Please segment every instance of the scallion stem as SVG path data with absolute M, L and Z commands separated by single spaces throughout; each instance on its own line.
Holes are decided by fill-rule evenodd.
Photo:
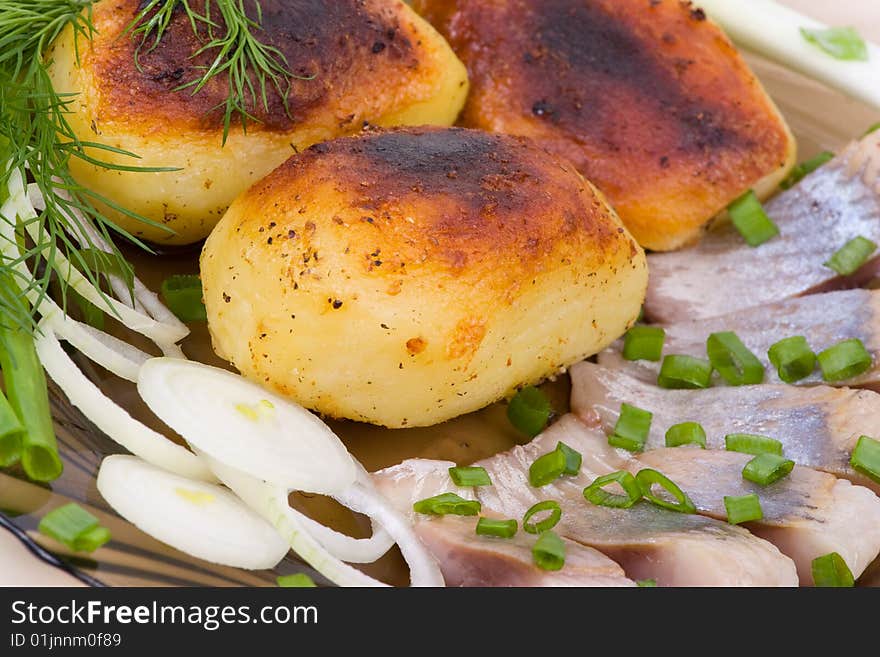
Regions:
M 21 463 L 28 477 L 36 481 L 51 481 L 59 477 L 64 467 L 58 453 L 49 403 L 45 374 L 36 353 L 32 333 L 19 326 L 9 326 L 0 321 L 0 363 L 8 399 L 24 429 L 21 440 Z M 22 293 L 11 274 L 3 271 L 0 275 L 0 294 L 4 295 L 4 304 L 18 304 L 23 317 L 28 315 Z
M 4 394 L 0 391 L 0 467 L 8 467 L 19 461 L 21 455 L 23 427 L 15 412 Z

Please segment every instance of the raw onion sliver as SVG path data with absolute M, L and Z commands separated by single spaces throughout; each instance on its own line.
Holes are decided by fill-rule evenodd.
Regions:
M 146 311 L 152 318 L 161 323 L 177 328 L 177 330 L 188 334 L 189 330 L 159 299 L 158 295 L 145 286 L 138 278 L 134 276 L 133 283 L 133 289 L 135 300 L 135 308 L 141 312 Z M 93 221 L 75 208 L 70 208 L 82 233 L 75 231 L 75 236 L 82 248 L 93 247 L 107 253 L 112 253 L 112 246 L 95 227 Z M 111 280 L 115 282 L 114 291 L 118 299 L 123 302 L 128 303 L 130 295 L 126 284 L 116 276 L 111 276 Z M 32 203 L 38 208 L 38 203 L 44 205 L 40 191 L 36 185 L 32 184 L 28 186 L 28 193 Z M 59 189 L 55 192 L 66 198 L 70 198 L 64 190 Z
M 108 296 L 99 290 L 61 253 L 56 251 L 54 254 L 55 266 L 61 271 L 69 286 L 97 307 L 120 320 L 127 327 L 151 339 L 159 346 L 174 344 L 188 335 L 188 330 L 158 322 L 148 315 L 138 312 L 122 302 Z M 25 223 L 25 229 L 34 241 L 40 242 L 41 237 L 38 225 L 30 220 L 36 216 L 36 212 L 25 197 L 24 205 L 20 204 L 17 214 Z
M 394 541 L 386 531 L 373 521 L 373 534 L 370 538 L 357 539 L 338 532 L 290 507 L 288 515 L 299 523 L 335 558 L 348 563 L 373 563 L 385 554 L 394 545 Z M 230 481 L 238 483 L 238 488 L 246 488 L 245 480 L 248 476 L 202 453 L 197 453 L 200 457 L 204 458 L 215 475 L 226 484 Z M 270 496 L 273 491 L 272 487 L 258 480 L 256 485 L 252 484 L 249 489 L 261 490 L 263 497 Z M 254 498 L 249 501 L 260 507 Z
M 411 583 L 415 587 L 445 587 L 444 580 L 437 562 L 428 552 L 416 535 L 409 520 L 401 514 L 380 494 L 370 486 L 366 486 L 361 482 L 357 482 L 342 493 L 334 496 L 339 502 L 353 510 L 368 516 L 382 526 L 396 542 L 409 566 Z
M 297 514 L 293 513 L 288 503 L 288 493 L 286 489 L 268 484 L 220 463 L 213 459 L 208 459 L 217 476 L 248 506 L 272 524 L 296 554 L 322 575 L 339 586 L 350 587 L 383 587 L 388 585 L 369 576 L 332 555 L 309 531 Z
M 131 417 L 126 411 L 104 395 L 88 377 L 84 375 L 64 351 L 50 326 L 45 323 L 40 323 L 40 333 L 36 339 L 37 352 L 41 362 L 49 375 L 67 396 L 71 403 L 82 411 L 85 416 L 110 438 L 134 454 L 157 466 L 185 477 L 207 481 L 215 481 L 214 477 L 207 465 L 193 453 Z
M 252 570 L 273 568 L 289 552 L 289 547 L 271 524 L 221 486 L 193 480 L 167 472 L 134 456 L 113 455 L 105 458 L 98 473 L 97 489 L 113 509 L 138 528 L 162 542 L 195 557 L 214 563 Z
M 53 308 L 48 315 L 44 311 L 44 318 L 59 337 L 72 345 L 89 359 L 121 378 L 137 383 L 139 369 L 152 356 L 115 337 L 65 316 L 60 308 Z
M 349 453 L 337 436 L 316 416 L 292 402 L 271 393 L 240 376 L 221 369 L 197 363 L 166 358 L 157 358 L 149 361 L 141 368 L 137 389 L 151 410 L 196 449 L 253 477 L 290 490 L 329 494 L 345 490 L 356 480 L 356 469 Z

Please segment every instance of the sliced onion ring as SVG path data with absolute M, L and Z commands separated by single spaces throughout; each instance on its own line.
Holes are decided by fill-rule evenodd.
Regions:
M 138 392 L 154 413 L 182 436 L 195 448 L 222 463 L 230 465 L 260 480 L 291 490 L 330 494 L 347 489 L 356 479 L 356 469 L 346 448 L 335 434 L 316 416 L 290 401 L 273 394 L 238 375 L 199 363 L 167 358 L 155 358 L 144 364 L 139 375 Z
M 80 352 L 91 360 L 119 377 L 136 383 L 140 367 L 152 356 L 115 337 L 68 317 L 54 303 L 47 299 L 51 306 L 45 303 L 41 305 L 44 321 L 48 323 L 57 336 L 77 348 Z
M 109 437 L 134 454 L 159 467 L 188 478 L 209 481 L 216 480 L 204 461 L 191 452 L 134 419 L 126 411 L 104 395 L 88 377 L 84 375 L 64 351 L 49 324 L 41 322 L 35 343 L 38 355 L 47 373 L 67 396 L 71 403 L 82 411 L 87 418 Z
M 411 585 L 415 587 L 445 587 L 444 580 L 436 560 L 429 553 L 415 534 L 411 522 L 401 514 L 380 494 L 370 486 L 366 486 L 361 482 L 357 482 L 342 493 L 334 496 L 338 501 L 353 510 L 368 516 L 377 522 L 394 538 L 410 569 Z
M 297 555 L 333 583 L 345 587 L 383 587 L 388 585 L 371 577 L 342 561 L 329 552 L 310 532 L 308 528 L 302 523 L 299 514 L 293 513 L 288 503 L 288 493 L 286 489 L 268 484 L 246 474 L 224 465 L 212 459 L 208 459 L 217 476 L 248 506 L 272 524 Z
M 290 547 L 266 520 L 250 509 L 226 489 L 218 485 L 192 480 L 167 472 L 133 456 L 113 455 L 105 458 L 100 467 L 97 479 L 97 488 L 106 501 L 122 516 L 149 535 L 188 554 L 213 563 L 253 570 L 273 568 L 284 558 Z

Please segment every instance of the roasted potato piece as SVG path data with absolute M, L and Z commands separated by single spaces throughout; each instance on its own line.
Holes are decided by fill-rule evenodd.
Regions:
M 394 427 L 429 425 L 481 408 L 524 384 L 538 381 L 606 347 L 636 319 L 646 289 L 647 271 L 644 253 L 600 195 L 567 163 L 554 158 L 526 139 L 462 129 L 420 128 L 373 132 L 320 144 L 294 157 L 237 199 L 207 241 L 200 260 L 204 294 L 215 351 L 246 375 L 324 414 Z
M 470 71 L 472 90 L 461 120 L 467 126 L 532 137 L 543 146 L 568 159 L 607 195 L 629 229 L 644 247 L 656 250 L 672 250 L 697 240 L 704 225 L 750 187 L 763 197 L 773 191 L 795 162 L 795 141 L 781 115 L 729 40 L 699 9 L 681 0 L 417 0 L 412 4 L 446 36 Z
M 321 141 L 358 131 L 365 122 L 382 126 L 434 124 L 449 125 L 456 119 L 467 93 L 467 72 L 440 35 L 400 0 L 262 0 L 263 40 L 284 52 L 290 72 L 311 79 L 293 79 L 286 110 L 281 96 L 269 85 L 268 112 L 260 100 L 249 108 L 254 117 L 243 134 L 240 122 L 234 122 L 228 142 L 222 148 L 223 104 L 228 94 L 226 76 L 219 77 L 197 94 L 177 88 L 199 78 L 213 51 L 194 57 L 194 53 L 205 44 L 195 39 L 184 11 L 177 11 L 158 47 L 141 49 L 139 71 L 133 55 L 140 38 L 122 34 L 143 5 L 139 0 L 102 0 L 92 8 L 96 33 L 91 46 L 79 39 L 79 65 L 72 28 L 58 38 L 50 55 L 52 83 L 59 92 L 76 94 L 68 119 L 79 139 L 111 145 L 140 155 L 141 161 L 92 150 L 92 156 L 131 166 L 180 167 L 175 173 L 128 173 L 103 169 L 73 158 L 70 168 L 78 181 L 115 202 L 161 225 L 155 228 L 108 209 L 109 214 L 134 235 L 158 243 L 182 244 L 204 239 L 238 194 L 285 161 L 293 153 Z M 201 13 L 205 0 L 190 0 L 190 5 Z

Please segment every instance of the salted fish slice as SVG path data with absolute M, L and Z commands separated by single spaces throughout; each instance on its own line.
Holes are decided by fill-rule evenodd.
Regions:
M 413 502 L 445 492 L 455 492 L 467 499 L 473 499 L 472 489 L 457 488 L 448 476 L 448 468 L 455 463 L 422 459 L 411 459 L 391 468 L 375 473 L 373 478 L 381 492 L 386 495 L 399 510 L 409 515 L 419 537 L 437 560 L 448 586 L 542 586 L 611 587 L 635 585 L 619 565 L 597 550 L 566 538 L 566 565 L 562 570 L 553 572 L 541 570 L 534 565 L 531 550 L 535 538 L 521 531 L 511 539 L 501 539 L 479 536 L 475 534 L 476 518 L 450 516 L 434 518 L 413 513 Z M 482 515 L 495 516 L 491 509 L 483 508 Z
M 862 236 L 880 244 L 880 133 L 875 133 L 853 144 L 835 159 L 808 176 L 792 189 L 781 193 L 764 206 L 780 230 L 780 235 L 756 248 L 750 248 L 730 224 L 706 234 L 698 245 L 678 252 L 649 255 L 650 282 L 645 305 L 645 316 L 654 321 L 666 323 L 713 317 L 826 289 L 857 286 L 874 275 L 877 257 L 866 263 L 859 272 L 844 280 L 837 273 L 823 265 L 837 250 L 854 237 Z
M 795 562 L 802 585 L 812 585 L 811 562 L 817 557 L 833 552 L 839 553 L 857 578 L 880 552 L 880 498 L 868 489 L 811 468 L 796 466 L 787 477 L 769 486 L 760 486 L 742 478 L 742 468 L 753 456 L 732 452 L 683 447 L 653 450 L 639 455 L 630 462 L 629 469 L 633 471 L 646 467 L 658 470 L 671 479 L 687 493 L 701 514 L 722 520 L 728 519 L 723 497 L 758 494 L 764 519 L 746 524 L 752 533 L 769 541 Z
M 880 485 L 854 470 L 849 463 L 852 450 L 861 435 L 877 435 L 880 425 L 880 395 L 872 391 L 823 386 L 807 387 L 772 385 L 709 388 L 704 390 L 666 390 L 619 372 L 585 361 L 571 368 L 572 385 L 571 410 L 588 423 L 596 423 L 607 434 L 613 430 L 622 403 L 629 403 L 654 413 L 646 449 L 665 447 L 665 433 L 671 425 L 687 421 L 699 422 L 707 433 L 707 446 L 711 449 L 724 449 L 724 436 L 733 433 L 749 433 L 769 436 L 780 441 L 787 456 L 796 462 L 880 491 Z
M 766 367 L 766 383 L 781 383 L 775 367 L 770 364 L 767 352 L 774 343 L 784 338 L 803 335 L 816 353 L 845 339 L 859 338 L 876 360 L 867 372 L 854 378 L 831 384 L 837 386 L 874 386 L 880 383 L 880 291 L 852 289 L 798 297 L 751 309 L 710 318 L 659 325 L 666 333 L 663 353 L 706 357 L 706 341 L 710 333 L 733 330 Z M 599 355 L 599 364 L 610 369 L 616 369 L 647 382 L 656 383 L 660 362 L 624 360 L 622 356 L 623 340 L 619 340 Z M 817 368 L 812 375 L 798 381 L 798 385 L 822 383 L 821 373 Z M 724 385 L 723 379 L 715 375 L 714 385 Z
M 475 488 L 475 494 L 484 506 L 507 517 L 521 517 L 533 504 L 546 499 L 556 500 L 563 510 L 562 521 L 553 529 L 560 535 L 597 549 L 620 564 L 629 578 L 652 579 L 665 586 L 793 586 L 798 584 L 794 564 L 769 543 L 740 528 L 703 516 L 682 514 L 641 503 L 629 509 L 616 509 L 592 505 L 584 499 L 582 492 L 597 476 L 626 467 L 627 459 L 608 446 L 606 437 L 600 432 L 587 426 L 573 415 L 566 415 L 530 443 L 477 463 L 488 470 L 494 486 Z M 541 455 L 555 448 L 559 440 L 582 453 L 584 459 L 580 474 L 575 477 L 562 477 L 553 484 L 537 489 L 528 483 L 528 467 Z

